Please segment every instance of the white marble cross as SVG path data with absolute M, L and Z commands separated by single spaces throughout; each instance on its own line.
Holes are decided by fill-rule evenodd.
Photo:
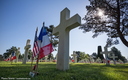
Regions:
M 89 58 L 90 63 L 94 62 L 93 57 L 91 55 Z
M 74 50 L 73 53 L 71 56 L 73 56 L 74 63 L 77 63 L 77 55 Z
M 118 58 L 118 56 L 115 56 L 114 52 L 111 57 L 110 55 L 110 58 L 114 58 L 113 59 L 114 64 L 116 64 L 115 58 Z
M 47 60 L 48 56 L 45 56 L 45 62 L 47 62 Z
M 55 57 L 56 59 L 55 60 L 57 61 L 58 52 Z
M 18 47 L 18 50 L 16 52 L 16 61 L 17 63 L 19 58 L 20 52 L 20 47 Z
M 26 64 L 26 62 L 28 58 L 28 51 L 31 46 L 30 44 L 30 40 L 28 39 L 26 43 L 26 46 L 23 48 L 25 49 L 24 58 L 22 64 Z
M 108 51 L 107 47 L 105 46 L 104 48 L 104 52 L 100 52 L 100 54 L 105 54 L 106 64 L 106 65 L 110 65 L 110 63 L 108 61 L 108 54 L 110 53 L 114 53 L 112 51 Z
M 85 62 L 88 63 L 90 61 L 86 58 L 85 57 Z
M 98 57 L 98 60 L 97 58 L 96 62 L 101 63 L 102 60 Z
M 61 11 L 60 18 L 60 24 L 56 27 L 53 29 L 53 34 L 55 35 L 59 35 L 59 44 L 58 51 L 58 55 L 57 60 L 58 58 L 57 63 L 57 69 L 61 70 L 65 70 L 69 69 L 69 31 L 74 28 L 75 28 L 81 24 L 81 17 L 77 14 L 70 18 L 70 10 L 67 8 L 65 8 L 65 9 Z

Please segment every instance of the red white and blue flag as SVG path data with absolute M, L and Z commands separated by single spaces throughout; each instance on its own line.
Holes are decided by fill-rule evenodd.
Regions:
M 8 58 L 3 61 L 9 61 L 10 59 L 10 57 L 8 57 Z
M 16 58 L 16 56 L 14 52 L 12 52 L 11 56 L 11 60 L 17 59 Z
M 39 49 L 38 42 L 37 33 L 38 29 L 36 29 L 34 42 L 33 51 L 33 57 L 37 56 L 38 52 L 39 54 Z
M 46 56 L 52 52 L 53 50 L 52 44 L 49 39 L 47 31 L 44 26 L 43 26 L 40 32 L 38 39 L 40 45 L 39 46 L 40 49 L 39 54 L 39 59 L 40 59 Z
M 9 61 L 10 60 L 11 61 L 17 58 L 16 57 L 16 56 L 14 52 L 12 52 L 11 55 L 11 57 L 9 57 L 3 61 Z

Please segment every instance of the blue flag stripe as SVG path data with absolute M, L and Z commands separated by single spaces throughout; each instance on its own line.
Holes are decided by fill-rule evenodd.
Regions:
M 43 28 L 42 26 L 42 28 L 39 35 L 38 40 L 40 40 L 42 43 L 42 37 L 46 35 L 47 35 L 47 31 L 44 26 Z

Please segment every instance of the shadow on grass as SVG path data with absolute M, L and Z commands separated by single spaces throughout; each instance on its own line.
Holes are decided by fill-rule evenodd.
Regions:
M 56 64 L 54 63 L 46 63 L 40 62 L 39 65 L 38 72 L 39 70 L 39 75 L 32 78 L 28 75 L 30 71 L 31 67 L 30 63 L 24 64 L 15 64 L 9 65 L 8 63 L 6 67 L 6 65 L 0 66 L 0 77 L 7 77 L 24 78 L 31 78 L 31 80 L 127 80 L 128 78 L 125 76 L 122 75 L 127 75 L 128 69 L 127 71 L 127 67 L 128 65 L 113 65 L 107 66 L 104 64 L 70 64 L 70 69 L 65 71 L 61 71 L 56 69 Z

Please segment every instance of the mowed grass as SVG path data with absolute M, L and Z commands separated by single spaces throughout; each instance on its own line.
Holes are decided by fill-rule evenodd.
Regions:
M 34 77 L 33 78 L 29 76 L 29 73 L 31 69 L 31 65 L 30 64 L 32 63 L 28 62 L 27 64 L 22 64 L 21 62 L 15 63 L 14 62 L 11 66 L 10 62 L 6 62 L 2 61 L 4 62 L 0 62 L 0 78 L 1 80 L 6 78 L 6 80 L 7 80 L 7 77 L 10 80 L 15 80 L 13 79 L 18 80 L 128 80 L 128 64 L 119 64 L 115 65 L 111 64 L 110 66 L 106 66 L 105 64 L 99 64 L 95 63 L 91 64 L 87 63 L 89 64 L 81 63 L 71 63 L 70 65 L 70 69 L 65 71 L 61 71 L 56 69 L 56 63 L 52 62 L 39 62 L 39 67 L 38 72 L 39 70 L 39 75 L 38 75 Z

